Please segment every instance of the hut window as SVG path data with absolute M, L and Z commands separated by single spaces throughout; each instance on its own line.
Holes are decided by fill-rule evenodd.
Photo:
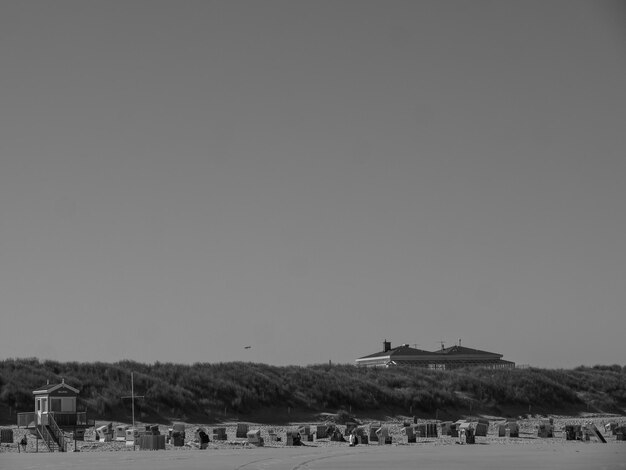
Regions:
M 76 410 L 76 402 L 75 398 L 63 398 L 62 405 L 62 410 L 60 411 L 67 412 L 75 412 Z
M 50 411 L 55 412 L 61 412 L 62 410 L 62 403 L 61 398 L 51 398 L 50 405 Z

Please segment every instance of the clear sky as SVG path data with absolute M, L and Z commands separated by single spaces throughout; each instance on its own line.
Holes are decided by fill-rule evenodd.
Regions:
M 462 338 L 463 345 L 504 354 L 504 359 L 546 368 L 623 363 L 626 309 L 626 3 L 599 1 L 167 1 L 2 1 L 0 13 L 0 358 L 27 357 L 65 361 L 217 362 L 239 360 L 282 364 L 342 363 L 381 350 L 383 339 L 433 350 Z

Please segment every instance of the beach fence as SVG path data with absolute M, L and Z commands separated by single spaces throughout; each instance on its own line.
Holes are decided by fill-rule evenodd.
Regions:
M 226 429 L 225 427 L 217 427 L 213 429 L 213 440 L 216 441 L 225 441 L 227 440 L 227 436 Z
M 166 436 L 158 434 L 143 434 L 139 436 L 137 441 L 139 446 L 140 450 L 165 450 L 166 440 Z
M 0 443 L 13 443 L 13 438 L 14 440 L 13 433 L 13 429 L 7 428 L 3 428 L 1 429 L 0 430 Z

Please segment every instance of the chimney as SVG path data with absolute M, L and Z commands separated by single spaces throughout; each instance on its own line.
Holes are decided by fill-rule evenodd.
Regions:
M 387 352 L 391 350 L 391 342 L 390 342 L 385 339 L 383 343 L 383 352 Z
M 461 338 L 459 338 L 458 342 L 458 346 L 461 347 Z

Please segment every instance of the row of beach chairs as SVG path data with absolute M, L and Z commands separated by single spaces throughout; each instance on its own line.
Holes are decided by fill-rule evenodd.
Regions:
M 342 431 L 336 424 L 314 425 L 303 425 L 286 432 L 285 444 L 289 446 L 305 445 L 309 442 L 320 439 L 327 439 L 331 441 L 346 442 L 351 434 L 355 434 L 356 444 L 391 444 L 392 440 L 388 427 L 378 423 L 363 425 L 356 423 L 347 423 Z M 418 438 L 437 438 L 439 434 L 459 438 L 461 443 L 474 443 L 476 437 L 488 435 L 489 421 L 482 419 L 466 420 L 418 423 L 404 423 L 402 433 L 408 443 L 416 443 Z M 170 428 L 168 434 L 160 437 L 158 426 L 147 426 L 142 430 L 135 430 L 128 426 L 120 425 L 113 428 L 111 424 L 96 429 L 96 439 L 124 441 L 129 445 L 139 444 L 143 448 L 165 448 L 165 442 L 169 442 L 174 446 L 184 446 L 186 440 L 185 425 L 178 423 Z M 567 425 L 563 430 L 563 436 L 568 440 L 588 440 L 592 437 L 606 443 L 604 436 L 591 422 L 583 425 Z M 236 433 L 237 439 L 246 439 L 251 444 L 258 446 L 264 445 L 265 441 L 258 429 L 249 429 L 248 423 L 238 423 Z M 520 428 L 516 420 L 495 424 L 497 437 L 519 438 Z M 556 434 L 553 420 L 547 420 L 537 425 L 537 438 L 552 438 Z M 206 429 L 197 428 L 193 440 L 202 448 L 206 448 L 211 439 Z M 620 426 L 616 423 L 608 423 L 604 430 L 617 436 L 616 440 L 625 440 L 626 426 Z M 212 430 L 212 441 L 227 441 L 226 427 L 217 427 Z M 268 435 L 269 442 L 278 442 L 282 440 L 278 433 L 270 429 Z

